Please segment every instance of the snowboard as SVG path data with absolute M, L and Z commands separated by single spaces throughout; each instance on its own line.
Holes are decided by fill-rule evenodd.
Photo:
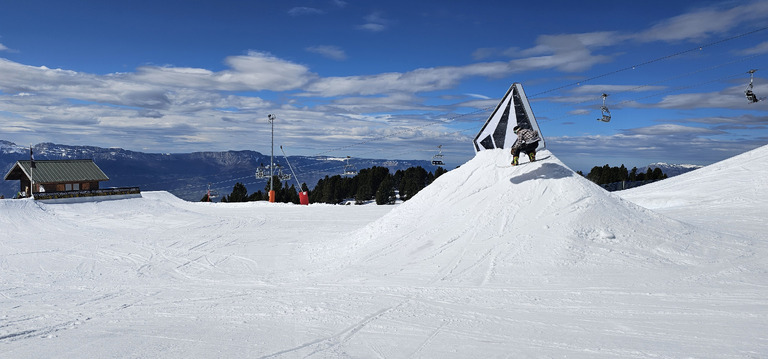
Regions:
M 539 158 L 538 158 L 533 162 L 528 161 L 524 162 L 520 162 L 517 166 L 533 163 L 549 158 L 551 156 L 547 156 Z M 512 166 L 510 162 L 510 166 L 515 167 L 517 167 L 516 166 Z

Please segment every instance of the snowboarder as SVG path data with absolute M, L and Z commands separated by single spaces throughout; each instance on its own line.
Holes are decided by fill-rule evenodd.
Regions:
M 513 157 L 512 165 L 516 167 L 519 163 L 519 156 L 520 152 L 526 153 L 531 162 L 535 161 L 535 151 L 538 146 L 540 139 L 538 132 L 528 128 L 522 128 L 518 125 L 513 128 L 513 132 L 519 137 L 517 139 L 511 148 L 511 153 Z

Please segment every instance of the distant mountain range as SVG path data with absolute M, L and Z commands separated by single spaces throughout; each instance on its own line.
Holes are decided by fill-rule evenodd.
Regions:
M 670 177 L 676 176 L 681 174 L 695 170 L 704 167 L 700 165 L 682 164 L 669 164 L 660 162 L 658 163 L 651 164 L 642 168 L 638 168 L 638 173 L 645 173 L 649 168 L 652 170 L 656 168 L 661 169 L 663 173 Z
M 182 154 L 137 152 L 118 148 L 104 148 L 89 146 L 73 146 L 48 143 L 33 145 L 35 160 L 80 159 L 92 159 L 106 173 L 110 180 L 102 183 L 102 187 L 139 186 L 142 191 L 168 191 L 185 200 L 196 201 L 201 199 L 210 185 L 211 189 L 223 195 L 229 194 L 237 182 L 245 184 L 249 194 L 268 187 L 268 178 L 257 179 L 254 174 L 262 165 L 268 168 L 271 156 L 252 151 L 200 152 Z M 398 160 L 376 159 L 342 158 L 323 156 L 288 156 L 288 160 L 300 182 L 296 182 L 295 177 L 283 182 L 290 186 L 305 182 L 311 190 L 324 176 L 342 175 L 348 162 L 350 169 L 358 170 L 375 166 L 386 167 L 392 172 L 418 166 L 433 172 L 436 168 L 427 160 Z M 0 170 L 4 177 L 17 160 L 29 160 L 29 148 L 0 139 Z M 7 199 L 19 191 L 19 181 L 1 181 L 0 191 Z M 283 174 L 292 174 L 284 156 L 276 154 L 274 158 L 276 176 L 281 169 Z

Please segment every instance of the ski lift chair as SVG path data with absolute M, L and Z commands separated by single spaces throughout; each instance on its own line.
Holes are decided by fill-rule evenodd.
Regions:
M 354 166 L 355 165 L 350 164 L 349 161 L 351 157 L 347 155 L 346 162 L 346 163 L 344 167 L 343 175 L 346 176 L 353 176 L 357 175 L 357 172 Z
M 291 179 L 291 174 L 286 173 L 284 174 L 282 170 L 283 169 L 279 167 L 278 172 L 278 178 L 282 181 L 287 181 Z
M 443 166 L 445 165 L 443 161 L 442 160 L 443 156 L 441 152 L 442 151 L 441 149 L 442 145 L 440 145 L 438 146 L 439 150 L 438 154 L 434 155 L 432 161 L 431 160 L 432 165 L 437 166 Z
M 750 82 L 746 90 L 745 91 L 745 95 L 749 102 L 750 103 L 756 103 L 760 101 L 753 91 L 753 77 L 754 73 L 758 70 L 754 69 L 749 71 L 750 75 Z
M 755 103 L 760 101 L 750 88 L 745 91 L 746 98 L 748 99 L 749 103 Z
M 611 118 L 611 116 L 610 112 L 607 107 L 603 106 L 602 108 L 601 106 L 602 117 L 597 119 L 599 121 L 606 122 L 610 122 Z
M 599 121 L 606 122 L 610 122 L 611 118 L 611 115 L 609 109 L 605 106 L 605 102 L 606 98 L 608 95 L 604 93 L 603 95 L 602 93 L 603 102 L 603 106 L 602 104 L 601 109 L 602 117 L 597 119 Z
M 262 179 L 268 177 L 267 173 L 266 175 L 266 170 L 264 166 L 263 165 L 256 169 L 255 177 L 258 179 Z

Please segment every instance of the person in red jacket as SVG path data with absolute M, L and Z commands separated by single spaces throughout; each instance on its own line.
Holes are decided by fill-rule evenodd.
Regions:
M 513 157 L 512 165 L 515 166 L 519 164 L 519 156 L 520 152 L 526 153 L 531 162 L 535 161 L 535 151 L 538 146 L 540 139 L 538 132 L 528 128 L 521 128 L 520 126 L 516 126 L 512 129 L 518 137 L 514 144 L 511 146 L 511 153 Z

